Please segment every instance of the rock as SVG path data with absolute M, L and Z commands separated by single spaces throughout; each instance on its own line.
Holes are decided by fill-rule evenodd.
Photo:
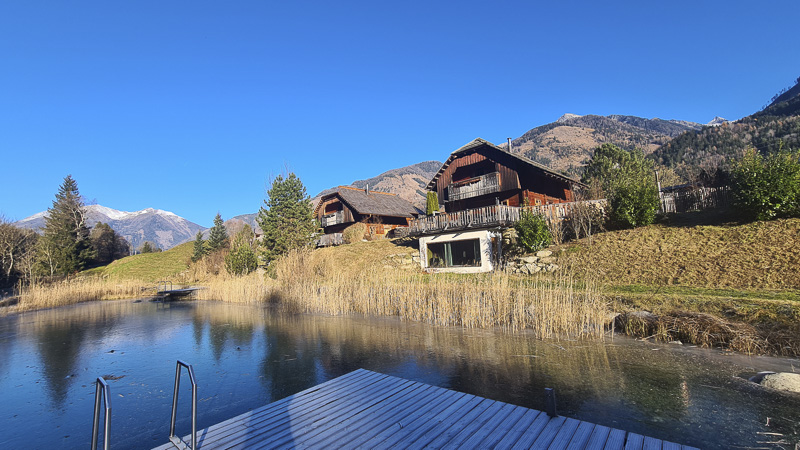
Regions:
M 521 257 L 520 261 L 527 264 L 536 263 L 538 259 L 536 256 L 527 256 L 522 258 Z
M 763 386 L 782 391 L 800 393 L 800 374 L 796 373 L 787 373 L 779 373 L 765 374 L 760 384 Z
M 557 258 L 553 257 L 543 257 L 541 258 L 540 258 L 539 262 L 543 264 L 551 264 L 555 262 Z
M 527 264 L 525 267 L 527 271 L 527 273 L 531 274 L 536 273 L 542 270 L 541 267 L 535 264 Z
M 537 257 L 542 258 L 548 257 L 552 255 L 552 251 L 548 250 L 541 250 L 536 253 L 536 255 Z

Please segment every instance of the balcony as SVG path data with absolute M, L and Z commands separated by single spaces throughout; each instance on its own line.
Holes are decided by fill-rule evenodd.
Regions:
M 448 187 L 448 201 L 456 201 L 479 196 L 500 191 L 500 176 L 498 172 L 495 172 L 455 183 L 451 183 Z
M 325 215 L 322 217 L 321 224 L 323 228 L 326 227 L 344 223 L 344 215 L 343 211 L 337 211 L 337 212 L 330 214 Z
M 519 221 L 523 211 L 541 215 L 550 223 L 567 220 L 571 209 L 580 204 L 587 205 L 602 211 L 606 206 L 606 199 L 579 202 L 559 203 L 535 206 L 515 207 L 504 205 L 495 205 L 417 218 L 410 224 L 409 235 L 414 236 L 419 236 L 473 229 L 480 229 L 498 227 L 508 227 Z

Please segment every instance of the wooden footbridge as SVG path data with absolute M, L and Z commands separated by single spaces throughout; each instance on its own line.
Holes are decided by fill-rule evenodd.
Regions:
M 156 294 L 154 298 L 157 300 L 169 301 L 178 298 L 189 296 L 201 288 L 195 287 L 178 289 L 174 289 L 171 281 L 158 281 L 156 288 Z
M 543 412 L 365 370 L 360 369 L 291 396 L 195 432 L 196 448 L 254 449 L 273 448 L 492 448 L 503 449 L 522 448 L 561 449 L 645 449 L 684 450 L 692 448 L 624 431 L 556 415 L 554 405 L 549 413 Z M 191 434 L 181 439 L 173 436 L 170 443 L 157 449 L 188 448 L 193 439 Z

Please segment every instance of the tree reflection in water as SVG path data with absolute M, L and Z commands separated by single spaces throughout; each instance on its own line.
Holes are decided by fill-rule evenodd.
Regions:
M 800 400 L 749 389 L 735 380 L 753 364 L 750 360 L 709 352 L 617 339 L 613 341 L 538 341 L 523 333 L 433 326 L 387 318 L 339 317 L 281 313 L 269 307 L 200 302 L 160 305 L 120 301 L 98 303 L 0 318 L 0 391 L 15 390 L 20 382 L 11 373 L 41 378 L 24 380 L 34 396 L 39 388 L 62 414 L 15 395 L 0 417 L 0 427 L 9 431 L 0 437 L 0 447 L 15 448 L 34 435 L 32 447 L 62 445 L 65 435 L 81 436 L 93 407 L 93 377 L 112 373 L 126 376 L 112 383 L 116 448 L 137 448 L 143 443 L 161 444 L 165 432 L 157 417 L 169 417 L 175 359 L 181 358 L 194 365 L 200 385 L 199 425 L 206 426 L 287 396 L 359 368 L 363 368 L 537 409 L 544 409 L 543 388 L 556 388 L 561 414 L 703 448 L 724 448 L 736 444 L 757 444 L 758 432 L 774 431 L 764 426 L 767 416 L 786 421 L 781 433 L 797 436 L 800 419 Z M 765 367 L 761 358 L 760 367 L 791 370 L 791 360 L 773 360 L 774 367 Z M 41 366 L 40 371 L 14 371 L 20 367 Z M 58 424 L 52 431 L 40 426 L 43 421 Z M 188 427 L 185 417 L 178 427 Z

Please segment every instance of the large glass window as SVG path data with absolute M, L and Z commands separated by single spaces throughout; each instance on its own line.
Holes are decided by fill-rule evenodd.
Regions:
M 481 260 L 480 243 L 479 239 L 473 239 L 438 243 L 429 243 L 427 247 L 428 251 L 428 267 L 477 267 L 481 266 Z

